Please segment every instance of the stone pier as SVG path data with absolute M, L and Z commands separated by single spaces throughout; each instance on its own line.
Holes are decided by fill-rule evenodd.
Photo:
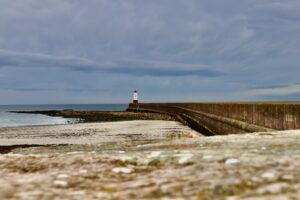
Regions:
M 285 130 L 300 129 L 300 102 L 223 102 L 219 103 L 151 103 L 129 104 L 128 110 L 135 111 L 151 112 L 166 113 L 174 117 L 183 123 L 189 125 L 189 126 L 207 136 L 217 135 L 234 134 L 254 132 L 280 130 Z

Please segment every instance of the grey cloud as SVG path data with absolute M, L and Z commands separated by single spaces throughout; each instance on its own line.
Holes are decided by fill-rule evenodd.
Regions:
M 47 67 L 68 69 L 87 73 L 96 71 L 112 73 L 133 75 L 150 76 L 191 76 L 216 77 L 224 75 L 224 72 L 216 69 L 210 69 L 209 67 L 201 65 L 193 64 L 174 63 L 155 61 L 129 60 L 112 61 L 104 63 L 100 63 L 86 59 L 75 58 L 71 57 L 63 57 L 40 54 L 13 52 L 6 51 L 0 50 L 0 67 L 18 67 L 22 68 L 24 67 L 28 68 L 35 67 L 47 68 Z
M 299 93 L 295 93 L 286 95 L 263 95 L 257 96 L 256 95 L 255 100 L 270 101 L 275 101 L 273 100 L 280 101 L 296 101 L 298 102 L 300 98 L 300 91 Z
M 63 92 L 79 93 L 84 92 L 106 92 L 103 90 L 87 88 L 51 88 L 43 87 L 39 88 L 29 87 L 0 87 L 0 90 L 5 91 L 9 91 L 26 92 L 54 92 L 58 91 Z
M 193 0 L 153 0 L 149 1 L 131 0 L 92 0 L 86 1 L 62 0 L 0 0 L 0 71 L 0 84 L 2 88 L 23 89 L 28 101 L 35 99 L 48 101 L 49 95 L 45 92 L 43 97 L 37 98 L 38 94 L 48 88 L 56 89 L 48 92 L 54 95 L 58 91 L 65 103 L 79 101 L 104 102 L 108 99 L 126 99 L 133 88 L 142 91 L 145 98 L 157 101 L 171 97 L 177 100 L 207 101 L 211 99 L 217 100 L 237 98 L 240 100 L 268 98 L 257 94 L 246 95 L 250 91 L 258 90 L 272 94 L 268 89 L 284 88 L 299 83 L 300 31 L 299 15 L 300 5 L 299 0 L 253 0 L 249 1 L 233 0 L 220 1 L 216 0 L 205 1 Z M 0 103 L 15 98 L 17 93 L 1 93 Z M 285 93 L 281 90 L 276 90 L 281 96 L 276 95 L 269 98 L 295 98 L 295 94 Z M 80 91 L 97 89 L 89 95 L 77 95 Z M 41 89 L 25 93 L 25 89 Z M 288 88 L 290 92 L 298 89 Z
M 0 67 L 34 67 L 40 67 L 44 68 L 51 67 L 74 68 L 75 69 L 84 67 L 89 68 L 93 68 L 93 63 L 85 59 L 81 59 L 73 57 L 68 57 L 54 56 L 36 53 L 29 53 L 15 52 L 0 50 Z
M 253 87 L 253 89 L 256 89 L 254 90 L 259 89 L 272 89 L 283 88 L 291 86 L 288 84 L 275 84 L 267 85 L 269 84 L 265 85 L 262 85 Z
M 291 95 L 300 94 L 300 85 L 298 84 L 293 84 L 291 85 L 275 87 L 269 87 L 265 88 L 257 89 L 250 91 L 250 95 L 251 94 L 258 96 L 287 96 Z
M 138 75 L 159 76 L 190 76 L 215 77 L 222 76 L 225 74 L 221 70 L 215 69 L 210 69 L 210 67 L 201 65 L 193 64 L 174 63 L 155 61 L 133 60 L 122 60 L 117 62 L 111 66 L 108 70 L 116 73 L 122 73 L 134 75 Z
M 39 91 L 37 92 L 42 91 L 54 91 L 54 89 L 48 88 L 15 88 L 1 87 L 0 90 L 5 91 L 11 91 L 26 92 L 35 92 Z
M 296 0 L 287 0 L 285 1 L 272 1 L 262 2 L 262 4 L 260 6 L 261 9 L 265 11 L 266 9 L 271 15 L 271 16 L 285 20 L 289 21 L 293 21 L 298 22 L 300 18 L 300 2 Z

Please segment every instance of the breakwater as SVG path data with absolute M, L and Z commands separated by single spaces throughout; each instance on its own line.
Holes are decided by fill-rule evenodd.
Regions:
M 151 103 L 129 104 L 128 110 L 132 111 L 153 112 L 168 114 L 174 117 L 178 120 L 207 136 L 233 134 L 255 132 L 259 132 L 261 131 L 266 132 L 276 130 L 283 130 L 300 129 L 300 102 L 239 102 L 231 103 L 226 103 Z

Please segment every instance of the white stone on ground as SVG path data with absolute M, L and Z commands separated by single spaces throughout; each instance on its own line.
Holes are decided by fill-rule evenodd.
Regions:
M 115 167 L 117 168 L 113 168 L 112 171 L 112 172 L 117 173 L 123 173 L 128 174 L 133 172 L 134 170 L 135 169 L 124 167 Z
M 57 175 L 57 178 L 60 179 L 65 179 L 69 178 L 69 175 L 65 174 L 61 174 Z
M 239 164 L 240 162 L 238 159 L 234 158 L 230 158 L 226 160 L 225 163 L 225 164 L 230 165 Z
M 282 182 L 280 183 L 276 183 L 268 185 L 261 187 L 258 191 L 259 194 L 276 194 L 280 193 L 285 189 L 289 188 L 289 184 Z
M 191 160 L 193 156 L 193 154 L 180 154 L 180 158 L 178 159 L 178 163 L 181 164 L 185 164 L 191 162 Z
M 271 181 L 276 180 L 276 174 L 273 172 L 266 172 L 262 174 L 261 177 L 266 180 Z
M 150 155 L 146 156 L 149 158 L 154 158 L 158 157 L 163 153 L 160 151 L 152 151 Z
M 54 186 L 59 187 L 67 187 L 68 186 L 68 182 L 63 180 L 54 180 L 53 183 Z

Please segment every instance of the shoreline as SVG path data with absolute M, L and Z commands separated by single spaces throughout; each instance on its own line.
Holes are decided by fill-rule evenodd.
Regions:
M 24 127 L 0 129 L 0 165 L 0 199 L 31 199 L 35 200 L 44 199 L 185 199 L 224 199 L 233 197 L 237 200 L 245 200 L 250 198 L 281 199 L 296 199 L 300 191 L 300 159 L 299 155 L 300 137 L 300 130 L 207 137 L 202 136 L 197 132 L 175 121 L 149 120 L 86 123 L 32 127 Z
M 177 121 L 155 120 L 130 120 L 132 121 L 94 122 L 60 125 L 47 125 L 26 127 L 0 128 L 0 193 L 0 199 L 11 199 L 15 200 L 29 198 L 34 200 L 45 199 L 188 199 L 232 199 L 239 200 L 262 199 L 299 199 L 300 189 L 300 158 L 299 154 L 300 138 L 300 130 L 264 132 L 206 137 Z M 77 111 L 70 113 L 78 116 Z M 102 111 L 98 119 L 104 116 Z M 133 116 L 137 118 L 136 112 Z
M 120 121 L 143 120 L 161 120 L 174 121 L 174 118 L 171 116 L 166 114 L 151 112 L 145 112 L 123 111 L 101 111 L 85 110 L 81 110 L 66 109 L 62 110 L 46 110 L 24 111 L 7 111 L 11 113 L 22 114 L 39 114 L 48 116 L 53 117 L 61 117 L 69 119 L 73 119 L 78 120 L 77 123 L 96 122 L 105 122 Z

